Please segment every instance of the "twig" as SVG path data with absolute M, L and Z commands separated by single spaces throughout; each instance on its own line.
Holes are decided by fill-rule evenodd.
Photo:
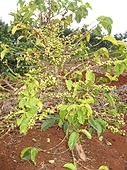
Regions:
M 71 153 L 72 153 L 73 162 L 76 167 L 76 163 L 77 161 L 74 155 L 74 151 L 72 149 Z
M 13 88 L 13 87 L 8 81 L 4 80 L 3 81 L 13 90 L 15 90 L 15 88 Z
M 58 153 L 51 153 L 49 154 L 55 155 L 59 155 L 64 153 L 70 150 L 69 149 L 69 148 L 65 150 Z
M 75 67 L 64 76 L 67 77 L 71 74 L 78 68 L 84 64 L 82 63 L 80 64 L 79 65 Z
M 66 136 L 59 142 L 61 143 L 59 143 L 55 146 L 46 150 L 41 149 L 43 150 L 42 151 L 46 153 L 50 153 L 51 152 L 49 151 L 54 149 L 63 143 L 66 137 Z M 69 149 L 66 150 L 60 153 L 63 153 L 67 151 Z
M 77 162 L 77 164 L 78 164 L 83 168 L 87 170 L 93 170 L 91 169 L 90 169 L 82 165 L 81 163 Z

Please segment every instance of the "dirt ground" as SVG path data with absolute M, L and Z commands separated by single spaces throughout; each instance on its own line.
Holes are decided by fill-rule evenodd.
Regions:
M 72 155 L 68 149 L 67 140 L 64 138 L 65 136 L 64 132 L 59 127 L 55 125 L 52 127 L 42 132 L 40 130 L 40 126 L 38 125 L 28 132 L 26 136 L 19 134 L 19 129 L 16 129 L 10 133 L 0 140 L 0 170 L 66 170 L 63 167 L 64 163 L 73 162 Z M 104 140 L 100 141 L 95 133 L 93 136 L 91 141 L 84 136 L 82 136 L 82 146 L 87 158 L 86 162 L 81 161 L 77 154 L 75 153 L 77 160 L 77 164 L 78 170 L 98 170 L 99 166 L 104 165 L 108 166 L 110 170 L 127 170 L 127 132 L 125 136 L 123 136 L 118 134 L 114 134 L 107 130 L 102 134 Z M 30 161 L 25 161 L 20 158 L 20 153 L 22 149 L 29 146 L 42 148 L 40 149 L 44 150 L 38 153 L 36 159 L 37 163 L 36 166 Z M 117 85 L 118 89 L 118 93 L 127 105 L 127 75 L 125 74 L 120 77 L 118 82 L 112 85 Z M 1 109 L 0 115 L 5 114 L 8 109 L 7 107 L 4 107 L 4 103 L 0 103 L 0 111 Z M 125 120 L 126 124 L 121 128 L 127 130 L 127 115 L 125 115 Z M 7 99 L 5 102 L 7 103 L 12 102 Z M 51 160 L 54 160 L 53 164 Z

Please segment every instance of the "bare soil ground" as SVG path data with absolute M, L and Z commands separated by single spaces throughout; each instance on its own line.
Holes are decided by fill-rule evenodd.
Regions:
M 62 129 L 55 125 L 52 127 L 42 132 L 40 130 L 40 126 L 38 125 L 28 132 L 26 136 L 19 134 L 19 129 L 16 129 L 8 134 L 4 138 L 0 139 L 0 170 L 64 170 L 63 165 L 69 162 L 73 162 L 72 155 L 68 149 L 67 140 L 63 137 L 66 137 Z M 127 170 L 127 132 L 125 136 L 111 133 L 108 129 L 102 135 L 104 140 L 99 141 L 97 136 L 98 135 L 94 134 L 92 140 L 87 139 L 85 136 L 82 136 L 83 141 L 82 146 L 87 158 L 87 162 L 82 162 L 76 153 L 75 154 L 78 161 L 78 170 L 98 170 L 99 166 L 104 165 L 108 166 L 110 170 Z M 20 158 L 20 154 L 21 150 L 25 147 L 29 147 L 30 146 L 40 147 L 44 151 L 38 152 L 36 159 L 37 163 L 36 166 L 30 161 L 25 161 Z M 124 101 L 127 105 L 127 75 L 121 75 L 118 82 L 114 82 L 113 85 L 117 85 L 118 89 L 118 94 Z M 12 93 L 12 97 L 4 100 L 5 101 L 0 101 L 0 115 L 1 117 L 6 114 L 11 110 L 12 110 L 15 104 L 15 100 L 13 100 L 14 97 Z M 121 128 L 127 130 L 127 113 L 125 119 L 126 124 Z M 54 163 L 51 163 L 50 160 L 54 160 Z

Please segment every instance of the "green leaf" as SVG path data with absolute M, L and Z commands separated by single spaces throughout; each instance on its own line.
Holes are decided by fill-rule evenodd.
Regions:
M 44 122 L 41 127 L 41 130 L 45 130 L 49 128 L 50 127 L 55 124 L 55 119 L 54 118 L 50 118 L 45 121 Z
M 78 129 L 80 125 L 79 120 L 78 122 L 78 118 L 77 111 L 75 111 L 75 114 L 73 116 L 73 121 L 71 122 L 74 128 L 74 129 Z
M 39 99 L 35 97 L 31 97 L 29 101 L 30 108 L 31 107 L 36 106 L 38 104 L 39 100 Z
M 42 46 L 43 48 L 44 44 L 43 44 L 41 39 L 36 39 L 36 45 L 38 46 Z
M 90 105 L 87 103 L 86 102 L 85 106 L 87 110 L 87 117 L 89 118 L 90 117 L 92 113 L 92 109 Z
M 36 166 L 36 159 L 35 161 L 36 156 L 40 149 L 33 147 L 28 147 L 26 148 L 25 148 L 22 150 L 20 155 L 22 159 L 26 160 L 30 160 L 33 161 L 33 162 Z
M 119 75 L 123 73 L 126 68 L 126 64 L 123 62 L 117 62 L 115 65 L 114 69 L 115 75 L 119 76 Z
M 106 40 L 111 42 L 113 44 L 117 46 L 118 45 L 117 41 L 114 37 L 107 35 L 105 36 L 104 36 L 102 40 Z
M 73 96 L 71 97 L 75 98 L 78 92 L 79 84 L 77 81 L 74 85 L 74 86 Z
M 60 108 L 60 110 L 66 110 L 68 107 L 68 105 L 61 105 Z
M 28 114 L 32 115 L 36 115 L 38 110 L 38 107 L 37 106 L 33 106 L 28 110 Z
M 72 103 L 76 100 L 75 99 L 71 97 L 67 97 L 67 101 L 71 103 Z
M 101 118 L 97 118 L 99 119 L 96 119 L 96 123 L 97 122 L 101 125 L 102 129 L 102 131 L 106 130 L 107 123 L 103 120 Z
M 63 123 L 65 118 L 65 117 L 67 113 L 67 111 L 65 110 L 60 110 L 59 115 L 60 115 L 60 119 L 61 119 Z
M 88 96 L 88 99 L 85 99 L 85 103 L 89 104 L 94 103 L 94 98 L 92 96 Z
M 78 132 L 81 132 L 86 135 L 88 139 L 92 139 L 92 137 L 90 133 L 85 129 L 82 129 Z
M 25 97 L 24 97 L 20 100 L 19 104 L 19 108 L 24 108 L 26 106 L 27 102 L 27 98 Z
M 101 34 L 101 28 L 98 24 L 97 26 L 93 31 L 95 35 L 100 36 Z
M 70 169 L 71 170 L 77 170 L 76 166 L 74 164 L 70 163 L 66 163 L 66 165 L 65 163 L 63 167 L 66 168 Z
M 75 12 L 75 6 L 74 2 L 70 2 L 68 7 L 68 11 L 69 10 L 73 12 Z
M 106 31 L 107 29 L 107 31 L 110 36 L 111 33 L 113 21 L 110 17 L 108 17 L 101 15 L 103 16 L 98 17 L 97 20 L 99 22 L 98 25 L 102 26 Z
M 93 118 L 92 115 L 88 121 L 91 126 L 95 129 L 97 130 L 96 122 Z
M 68 129 L 69 126 L 67 121 L 65 121 L 63 125 L 64 132 L 66 133 Z
M 41 111 L 43 106 L 42 101 L 38 100 L 37 106 L 38 104 L 39 110 L 38 109 L 39 113 Z
M 76 79 L 77 77 L 79 81 L 80 80 L 82 79 L 82 72 L 78 70 L 73 73 L 76 74 Z
M 108 112 L 110 115 L 114 117 L 115 116 L 117 116 L 117 110 L 115 109 L 110 109 Z
M 125 59 L 121 61 L 126 65 L 126 70 L 127 68 L 127 59 Z
M 39 149 L 38 149 L 34 147 L 35 148 L 31 148 L 31 159 L 36 166 L 36 159 L 35 161 L 36 156 L 39 151 Z
M 91 70 L 87 70 L 86 75 L 86 83 L 93 84 L 95 80 L 95 76 L 94 73 L 93 74 Z
M 72 115 L 68 115 L 68 118 L 67 116 L 69 124 L 72 124 L 73 120 L 73 116 Z M 71 114 L 76 112 L 74 111 L 72 112 L 71 113 Z
M 94 103 L 94 100 L 92 96 L 88 96 L 88 98 L 86 99 L 80 99 L 77 101 L 83 104 L 87 104 L 85 103 L 89 104 Z
M 18 126 L 21 125 L 22 121 L 24 120 L 25 116 L 23 113 L 21 117 L 17 119 L 17 124 Z
M 105 96 L 108 100 L 110 104 L 110 106 L 115 106 L 115 103 L 114 99 L 110 93 L 106 93 Z
M 85 117 L 83 112 L 80 108 L 80 110 L 78 110 L 78 117 L 77 118 L 80 124 L 84 124 L 85 120 Z
M 103 47 L 101 48 L 97 51 L 99 53 L 97 54 L 103 56 L 106 57 L 104 56 L 109 57 L 109 53 L 107 48 Z
M 73 20 L 72 19 L 72 14 L 70 14 L 70 15 L 66 17 L 66 24 L 69 25 L 71 24 Z
M 44 1 L 40 0 L 35 0 L 35 4 L 38 5 L 42 5 L 40 4 Z
M 82 18 L 81 19 L 81 14 L 78 12 L 76 12 L 76 14 L 75 19 L 77 23 L 80 23 Z
M 30 160 L 31 158 L 31 148 L 33 147 L 29 147 L 25 148 L 22 150 L 20 155 L 22 159 L 26 160 Z
M 106 128 L 106 122 L 101 119 L 98 119 L 94 120 L 92 116 L 91 116 L 89 120 L 88 121 L 91 126 L 96 130 L 97 130 L 98 137 L 99 135 L 100 137 L 100 135 Z
M 75 110 L 78 106 L 78 104 L 73 104 L 69 106 L 68 105 L 67 111 L 70 112 L 71 110 Z
M 73 150 L 75 145 L 78 138 L 78 135 L 80 135 L 76 132 L 72 132 L 69 138 L 68 145 L 70 150 Z
M 85 4 L 81 4 L 77 11 L 81 16 L 81 20 L 82 18 L 86 18 L 86 17 L 88 14 L 88 12 L 86 4 L 84 5 Z
M 108 77 L 110 81 L 117 81 L 118 79 L 116 75 L 113 76 L 106 72 L 105 76 Z
M 19 3 L 20 5 L 21 8 L 24 4 L 25 3 L 24 0 L 18 0 L 17 5 L 17 7 Z
M 51 4 L 53 12 L 57 12 L 58 8 L 58 6 L 59 4 L 54 1 L 51 1 L 52 4 Z
M 126 42 L 120 41 L 122 40 L 117 40 L 118 45 L 125 46 L 126 47 L 127 46 Z
M 98 121 L 96 121 L 97 131 L 98 136 L 100 136 L 103 131 L 102 127 Z
M 73 82 L 71 80 L 67 80 L 65 81 L 66 83 L 67 89 L 70 91 L 72 88 Z
M 92 10 L 92 6 L 87 2 L 85 4 L 86 7 Z
M 25 90 L 21 93 L 25 95 L 24 96 L 28 97 L 29 95 L 29 94 L 28 90 Z
M 24 118 L 20 126 L 20 134 L 22 134 L 26 135 L 28 127 L 29 119 L 30 118 Z

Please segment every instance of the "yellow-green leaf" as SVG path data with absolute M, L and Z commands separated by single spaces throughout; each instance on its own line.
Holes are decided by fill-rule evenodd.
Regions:
M 93 84 L 95 80 L 95 76 L 94 72 L 93 74 L 91 70 L 87 70 L 86 75 L 86 82 L 92 84 Z
M 88 139 L 92 139 L 92 137 L 90 133 L 85 129 L 82 129 L 79 131 L 86 135 Z
M 5 55 L 8 50 L 6 47 L 1 53 L 1 60 L 3 60 Z
M 24 36 L 20 36 L 19 35 L 18 40 L 22 40 L 20 39 L 24 38 Z
M 103 37 L 103 40 L 106 40 L 111 42 L 112 44 L 117 45 L 118 45 L 117 41 L 114 37 L 106 35 L 106 36 Z
M 13 36 L 18 29 L 17 26 L 14 26 L 12 29 L 12 34 Z
M 87 114 L 88 118 L 90 117 L 92 113 L 92 109 L 90 105 L 87 103 L 86 102 L 85 106 L 87 110 Z
M 72 88 L 72 83 L 74 83 L 70 80 L 66 80 L 65 82 L 66 82 L 67 89 L 70 91 Z
M 42 109 L 43 105 L 41 101 L 39 100 L 37 104 L 38 104 L 39 108 L 39 113 Z
M 110 169 L 106 166 L 100 166 L 98 170 L 108 170 Z
M 88 32 L 89 33 L 85 33 L 87 34 L 86 37 L 86 41 L 89 42 L 90 40 L 90 33 Z
M 76 166 L 74 164 L 70 163 L 67 163 L 62 167 L 67 168 L 71 170 L 77 170 Z
M 123 73 L 126 68 L 126 64 L 123 62 L 119 62 L 115 64 L 114 71 L 116 76 L 118 76 Z

